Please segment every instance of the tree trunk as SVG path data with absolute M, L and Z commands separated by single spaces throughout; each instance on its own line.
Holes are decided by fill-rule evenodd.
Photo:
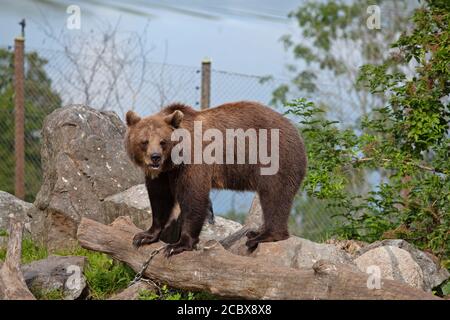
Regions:
M 167 259 L 160 253 L 155 256 L 144 274 L 148 278 L 163 282 L 172 287 L 185 290 L 204 291 L 224 297 L 238 297 L 248 299 L 437 299 L 433 295 L 399 282 L 391 280 L 383 279 L 380 289 L 369 289 L 367 284 L 369 275 L 355 271 L 346 265 L 334 264 L 321 260 L 315 263 L 312 269 L 297 269 L 279 266 L 269 263 L 263 258 L 254 258 L 236 255 L 226 250 L 217 242 L 210 241 L 200 250 L 185 252 Z M 132 222 L 129 217 L 119 217 L 109 226 L 83 217 L 78 230 L 78 240 L 82 247 L 112 255 L 116 259 L 124 262 L 138 272 L 142 265 L 147 259 L 152 251 L 161 247 L 162 243 L 157 243 L 136 249 L 132 246 L 132 239 L 135 233 L 140 231 Z
M 5 261 L 0 269 L 0 300 L 35 300 L 35 298 L 29 290 L 26 284 L 20 267 L 21 257 L 22 238 L 23 226 L 21 222 L 10 217 L 10 222 L 9 239 L 7 249 L 7 255 Z

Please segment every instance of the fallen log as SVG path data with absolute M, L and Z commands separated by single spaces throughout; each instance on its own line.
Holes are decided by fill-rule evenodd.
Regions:
M 145 291 L 154 293 L 158 293 L 158 291 L 156 287 L 148 283 L 141 281 L 133 284 L 127 288 L 120 292 L 110 297 L 108 300 L 137 300 L 139 299 L 139 295 L 142 291 L 146 290 Z
M 13 218 L 10 218 L 9 241 L 8 239 L 7 253 L 5 261 L 1 266 L 0 271 L 0 300 L 35 300 L 35 298 L 29 290 L 26 284 L 20 267 L 21 259 L 22 240 L 23 224 L 19 221 Z
M 226 250 L 217 242 L 208 242 L 205 247 L 195 251 L 185 252 L 167 259 L 161 254 L 156 255 L 144 273 L 146 277 L 165 283 L 172 287 L 187 290 L 204 291 L 224 297 L 236 297 L 248 299 L 438 299 L 433 295 L 396 281 L 383 279 L 379 289 L 370 289 L 368 285 L 369 275 L 357 271 L 344 265 L 331 263 L 323 260 L 316 262 L 312 268 L 306 268 L 296 269 L 268 263 L 263 257 L 254 258 L 236 255 Z M 81 246 L 88 249 L 109 254 L 116 259 L 124 262 L 136 271 L 140 270 L 142 265 L 147 259 L 152 251 L 161 247 L 162 243 L 157 243 L 136 249 L 132 247 L 132 239 L 135 233 L 141 231 L 134 225 L 129 217 L 120 217 L 108 226 L 86 218 L 82 218 L 77 234 L 78 240 Z

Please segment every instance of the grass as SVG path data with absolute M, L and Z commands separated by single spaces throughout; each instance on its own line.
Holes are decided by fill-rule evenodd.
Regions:
M 21 260 L 22 264 L 25 264 L 48 257 L 48 253 L 46 249 L 41 247 L 34 244 L 32 240 L 28 238 L 24 238 L 22 242 L 22 253 Z M 0 261 L 4 261 L 6 257 L 6 248 L 0 248 Z M 7 232 L 6 234 L 1 233 L 0 236 L 7 236 Z
M 90 299 L 106 299 L 111 295 L 127 287 L 130 281 L 134 278 L 134 274 L 133 270 L 124 264 L 116 261 L 107 255 L 102 253 L 87 250 L 80 247 L 69 250 L 55 252 L 55 255 L 68 256 L 73 255 L 86 256 L 88 263 L 84 270 L 84 275 L 90 290 Z M 31 262 L 47 258 L 49 254 L 47 249 L 37 245 L 29 238 L 24 238 L 22 242 L 22 255 L 21 260 L 23 265 Z M 59 290 L 54 290 L 47 292 L 40 291 L 35 288 L 30 288 L 37 299 L 48 300 L 62 299 L 62 292 Z M 0 249 L 0 261 L 4 261 L 6 254 L 6 248 Z
M 166 285 L 163 285 L 160 290 L 160 294 L 158 294 L 149 290 L 141 290 L 139 293 L 138 300 L 216 300 L 217 297 L 205 292 L 200 292 L 196 293 L 183 291 L 167 287 Z
M 84 269 L 83 273 L 89 288 L 89 294 L 88 299 L 101 300 L 106 299 L 112 295 L 126 288 L 135 276 L 135 272 L 125 264 L 117 261 L 105 254 L 77 247 L 70 250 L 60 250 L 55 252 L 54 255 L 67 256 L 85 256 L 88 262 Z M 139 300 L 198 300 L 215 299 L 215 297 L 207 293 L 194 293 L 177 290 L 163 286 L 161 289 L 161 296 L 145 289 L 139 296 Z M 22 240 L 22 264 L 26 264 L 30 262 L 47 258 L 50 255 L 47 249 L 34 243 L 30 238 L 27 237 Z M 55 290 L 43 291 L 37 288 L 29 289 L 38 300 L 60 300 L 64 298 L 62 290 Z M 0 261 L 4 261 L 6 254 L 6 248 L 0 248 Z M 6 233 L 0 236 L 7 236 Z
M 6 255 L 6 249 L 0 247 L 0 261 L 3 261 L 5 259 Z M 2 229 L 0 229 L 0 237 L 6 237 L 8 236 L 8 232 L 6 230 Z
M 132 269 L 123 263 L 116 261 L 107 255 L 102 253 L 99 253 L 78 247 L 73 250 L 56 252 L 57 255 L 67 256 L 71 255 L 86 256 L 88 263 L 83 272 L 90 290 L 90 294 L 89 298 L 97 300 L 105 299 L 117 292 L 127 287 L 134 277 L 135 273 Z
M 0 248 L 0 261 L 4 261 L 6 257 L 6 249 L 2 248 Z
M 64 295 L 63 291 L 59 289 L 49 290 L 45 291 L 39 288 L 33 287 L 31 287 L 30 290 L 37 300 L 62 300 L 64 299 Z
M 22 242 L 22 256 L 21 258 L 22 264 L 27 264 L 33 261 L 44 259 L 48 257 L 48 252 L 46 248 L 37 245 L 29 238 L 25 237 Z

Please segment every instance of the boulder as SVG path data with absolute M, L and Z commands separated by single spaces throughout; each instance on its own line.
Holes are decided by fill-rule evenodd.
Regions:
M 424 284 L 424 275 L 419 265 L 418 265 L 407 251 L 394 246 L 381 246 L 368 251 L 363 254 L 354 260 L 358 268 L 363 272 L 368 272 L 375 267 L 379 268 L 381 278 L 395 280 L 404 282 L 413 287 L 419 288 L 423 288 Z
M 9 228 L 9 218 L 12 217 L 16 218 L 22 221 L 25 226 L 25 230 L 29 231 L 30 227 L 29 218 L 27 214 L 33 206 L 32 204 L 25 202 L 6 192 L 0 191 L 0 247 L 5 247 L 7 242 L 7 231 Z
M 380 267 L 383 276 L 389 279 L 394 279 L 401 280 L 415 287 L 417 287 L 429 292 L 435 287 L 439 285 L 450 277 L 449 273 L 446 269 L 441 267 L 438 258 L 431 254 L 420 250 L 406 241 L 401 239 L 389 239 L 387 240 L 378 241 L 364 247 L 358 251 L 355 262 L 363 272 L 370 265 L 375 265 Z
M 22 266 L 22 271 L 26 283 L 32 292 L 43 294 L 50 291 L 56 290 L 60 290 L 65 300 L 72 300 L 84 297 L 87 292 L 86 281 L 83 272 L 86 262 L 86 258 L 79 256 L 50 256 L 48 258 L 32 262 L 32 263 Z
M 318 260 L 327 260 L 333 263 L 342 264 L 346 264 L 355 269 L 351 256 L 339 248 L 331 244 L 316 243 L 309 240 L 294 236 L 282 241 L 264 243 L 260 243 L 253 252 L 249 252 L 245 244 L 247 238 L 245 235 L 248 230 L 257 229 L 261 226 L 263 220 L 263 216 L 259 198 L 257 194 L 255 194 L 251 207 L 245 221 L 244 227 L 232 234 L 220 242 L 225 248 L 235 254 L 270 260 L 270 262 L 283 266 L 297 268 L 311 268 Z
M 258 194 L 256 192 L 255 195 L 252 201 L 251 208 L 250 206 L 249 212 L 245 220 L 245 226 L 249 228 L 250 229 L 255 229 L 259 228 L 262 224 L 263 220 L 263 213 Z
M 206 222 L 203 227 L 202 231 L 200 235 L 200 240 L 205 242 L 210 240 L 214 240 L 219 241 L 227 237 L 236 232 L 242 228 L 241 224 L 232 220 L 227 219 L 220 216 L 215 216 L 215 220 L 214 224 Z
M 139 184 L 117 194 L 107 197 L 103 202 L 104 211 L 107 219 L 107 223 L 113 222 L 117 216 L 130 216 L 130 217 L 135 225 L 142 229 L 146 229 L 152 224 L 152 217 L 149 199 L 146 188 L 144 184 Z
M 368 245 L 368 243 L 362 241 L 354 240 L 343 240 L 333 238 L 326 240 L 325 243 L 330 244 L 331 244 L 344 251 L 353 257 L 356 257 L 359 251 L 364 247 Z
M 309 240 L 292 236 L 285 240 L 275 242 L 261 243 L 258 246 L 253 252 L 249 252 L 245 245 L 246 237 L 244 237 L 230 247 L 228 251 L 241 255 L 264 259 L 281 266 L 296 268 L 311 268 L 318 260 L 326 260 L 336 264 L 347 264 L 353 268 L 354 266 L 350 255 L 330 244 L 326 244 L 316 243 Z
M 56 110 L 46 117 L 42 130 L 42 147 L 41 151 L 43 170 L 43 183 L 34 203 L 37 210 L 32 210 L 32 232 L 35 239 L 47 245 L 49 249 L 73 246 L 75 242 L 76 229 L 81 217 L 87 217 L 105 223 L 111 220 L 111 213 L 105 214 L 102 203 L 104 199 L 127 189 L 132 186 L 143 182 L 142 172 L 130 162 L 125 151 L 123 141 L 126 128 L 118 116 L 112 112 L 101 112 L 83 105 L 71 105 Z

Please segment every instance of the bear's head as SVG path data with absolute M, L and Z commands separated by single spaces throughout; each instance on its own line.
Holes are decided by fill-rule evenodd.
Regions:
M 159 114 L 142 118 L 132 111 L 128 111 L 126 115 L 126 123 L 128 127 L 125 142 L 127 152 L 131 160 L 140 167 L 142 168 L 147 176 L 156 177 L 162 171 L 166 170 L 171 164 L 171 151 L 175 143 L 171 139 L 172 132 L 179 127 L 184 115 L 181 110 L 176 110 L 169 115 Z

